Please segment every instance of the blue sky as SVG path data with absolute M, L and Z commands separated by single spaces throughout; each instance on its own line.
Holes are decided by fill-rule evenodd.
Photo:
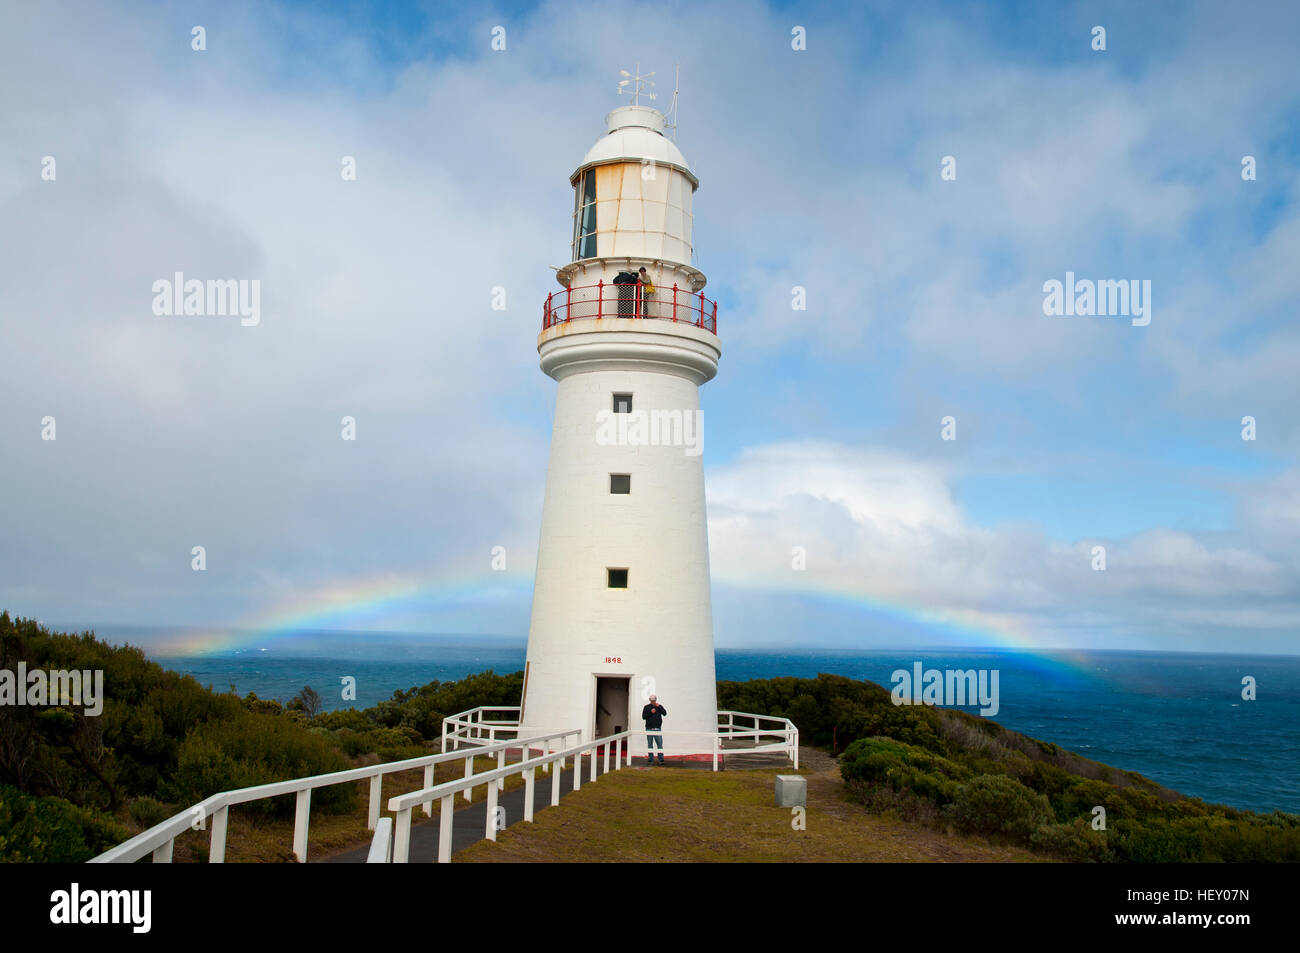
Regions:
M 1299 391 L 1300 83 L 1293 63 L 1300 25 L 1295 5 L 1156 4 L 294 4 L 54 4 L 15 12 L 1 42 L 0 338 L 11 361 L 0 387 L 0 458 L 10 504 L 0 516 L 0 606 L 55 622 L 267 627 L 307 615 L 323 626 L 524 635 L 555 384 L 536 369 L 535 334 L 554 266 L 567 261 L 572 169 L 602 130 L 620 68 L 655 69 L 664 106 L 681 65 L 680 146 L 697 172 L 695 249 L 719 308 L 723 370 L 703 391 L 717 639 L 723 645 L 893 645 L 902 617 L 917 640 L 957 637 L 982 644 L 1295 651 L 1300 614 Z M 259 327 L 151 314 L 149 283 L 175 272 L 261 279 L 264 319 Z M 1042 314 L 1044 281 L 1080 278 L 1150 280 L 1153 320 Z M 486 555 L 497 544 L 512 555 L 504 591 Z M 338 419 L 357 416 L 359 441 L 340 445 Z M 191 572 L 191 546 L 207 546 L 209 570 Z M 341 156 L 357 157 L 358 180 L 340 181 Z M 58 441 L 39 440 L 44 415 L 57 416 Z M 805 547 L 810 568 L 793 576 L 791 547 Z M 504 314 L 486 306 L 496 285 L 510 295 Z M 40 180 L 43 156 L 58 158 L 57 181 Z M 956 418 L 957 440 L 940 440 L 940 418 Z M 808 310 L 791 310 L 791 287 L 806 288 Z M 1090 568 L 1095 545 L 1107 547 L 1106 573 Z M 207 50 L 190 49 L 193 25 L 205 26 Z M 492 27 L 506 28 L 507 50 L 491 50 Z M 1093 26 L 1106 27 L 1107 50 L 1091 49 Z M 1257 440 L 1240 439 L 1245 415 L 1257 419 Z M 1258 178 L 1242 181 L 1244 155 L 1256 158 Z M 806 28 L 807 49 L 791 49 L 793 27 Z M 947 155 L 956 158 L 956 181 L 939 177 Z

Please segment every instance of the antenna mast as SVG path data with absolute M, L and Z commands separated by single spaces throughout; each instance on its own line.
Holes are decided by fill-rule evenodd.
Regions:
M 668 112 L 666 124 L 672 129 L 672 138 L 675 143 L 676 139 L 678 106 L 679 85 L 680 71 L 680 65 L 676 64 L 675 71 L 674 91 L 670 107 Z

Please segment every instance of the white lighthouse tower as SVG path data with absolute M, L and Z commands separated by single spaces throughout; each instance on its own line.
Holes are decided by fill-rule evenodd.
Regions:
M 692 265 L 692 196 L 699 182 L 666 130 L 663 113 L 633 104 L 608 113 L 606 134 L 589 149 L 570 178 L 575 193 L 570 262 L 557 271 L 561 289 L 547 297 L 538 344 L 541 369 L 558 383 L 528 645 L 519 738 L 581 727 L 587 740 L 620 730 L 644 728 L 639 713 L 651 693 L 668 711 L 663 727 L 667 758 L 710 753 L 717 726 L 715 669 L 698 388 L 716 375 L 720 355 L 715 304 L 702 295 L 706 277 Z M 631 752 L 644 753 L 644 740 L 635 739 Z

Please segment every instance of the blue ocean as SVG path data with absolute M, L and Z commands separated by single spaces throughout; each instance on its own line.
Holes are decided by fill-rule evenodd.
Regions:
M 920 661 L 926 668 L 998 670 L 1000 709 L 994 719 L 1003 725 L 1121 769 L 1137 771 L 1173 789 L 1217 803 L 1265 812 L 1277 809 L 1300 813 L 1300 657 L 1144 652 L 1033 653 L 911 648 L 865 652 L 811 651 L 762 652 L 718 650 L 717 678 L 732 680 L 831 673 L 891 686 L 891 673 Z M 326 709 L 370 707 L 399 690 L 488 670 L 505 673 L 523 669 L 523 644 L 479 639 L 396 640 L 381 646 L 365 635 L 352 641 L 329 638 L 318 643 L 319 655 L 288 656 L 282 646 L 218 656 L 155 658 L 162 664 L 214 688 L 286 701 L 308 684 L 323 696 Z M 356 678 L 356 703 L 341 701 L 342 677 Z M 1243 699 L 1243 678 L 1254 678 L 1256 699 Z

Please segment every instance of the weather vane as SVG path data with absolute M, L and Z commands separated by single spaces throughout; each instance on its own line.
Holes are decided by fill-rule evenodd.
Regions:
M 639 97 L 644 94 L 652 101 L 656 98 L 655 94 L 648 89 L 656 84 L 649 78 L 655 75 L 653 71 L 643 76 L 639 74 L 639 63 L 637 63 L 635 75 L 625 70 L 618 71 L 623 78 L 618 84 L 618 94 L 630 93 L 633 97 L 633 105 L 639 105 Z

